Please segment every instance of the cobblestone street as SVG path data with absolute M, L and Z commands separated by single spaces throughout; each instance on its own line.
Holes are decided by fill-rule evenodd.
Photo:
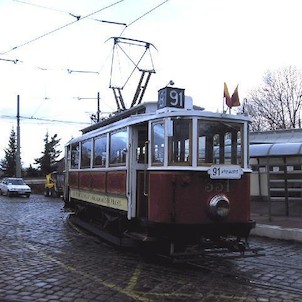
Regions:
M 78 302 L 91 301 L 249 301 L 297 302 L 302 300 L 302 267 L 301 260 L 302 244 L 251 237 L 251 241 L 266 250 L 266 257 L 231 260 L 223 260 L 211 259 L 192 264 L 169 264 L 159 260 L 147 261 L 135 251 L 124 251 L 118 250 L 94 237 L 71 225 L 68 221 L 68 214 L 63 211 L 63 202 L 59 199 L 53 199 L 33 194 L 29 199 L 25 198 L 11 198 L 0 196 L 1 245 L 0 250 L 1 267 L 0 276 L 0 301 L 74 301 Z

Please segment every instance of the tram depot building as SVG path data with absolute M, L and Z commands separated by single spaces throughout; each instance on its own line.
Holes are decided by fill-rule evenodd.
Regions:
M 250 133 L 250 164 L 252 169 L 251 182 L 251 197 L 252 203 L 262 203 L 265 205 L 264 210 L 271 215 L 294 216 L 302 216 L 302 129 L 291 129 L 289 130 L 283 130 L 260 132 L 254 132 Z

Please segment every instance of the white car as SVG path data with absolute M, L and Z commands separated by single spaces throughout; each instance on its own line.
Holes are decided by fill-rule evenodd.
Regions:
M 31 188 L 27 185 L 25 183 L 23 179 L 21 178 L 4 178 L 0 183 L 0 194 L 2 195 L 6 195 L 10 197 L 10 196 L 17 195 L 17 196 L 24 195 L 27 197 L 30 197 L 31 192 Z

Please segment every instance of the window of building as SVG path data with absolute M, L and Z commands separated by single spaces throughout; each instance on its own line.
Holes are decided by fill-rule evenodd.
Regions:
M 127 128 L 111 133 L 110 138 L 110 164 L 115 165 L 121 164 L 125 164 L 126 162 L 127 147 L 128 137 Z
M 105 167 L 106 165 L 107 140 L 107 136 L 105 135 L 97 137 L 94 139 L 93 166 L 96 167 Z

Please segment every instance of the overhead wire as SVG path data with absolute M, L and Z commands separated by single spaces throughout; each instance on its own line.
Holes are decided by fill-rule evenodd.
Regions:
M 48 10 L 62 13 L 67 14 L 75 18 L 79 19 L 82 17 L 79 15 L 77 15 L 65 10 L 61 10 L 49 7 L 36 4 L 27 2 L 26 1 L 16 0 L 12 0 L 12 1 L 20 3 L 29 5 Z M 127 25 L 126 23 L 112 21 L 96 19 L 94 18 L 87 18 L 98 22 L 113 24 L 118 25 L 128 26 Z
M 170 0 L 166 0 L 162 2 L 161 3 L 154 7 L 150 10 L 145 13 L 128 24 L 123 30 L 120 34 L 120 38 L 122 36 L 125 30 L 138 21 L 150 13 L 158 8 Z
M 91 13 L 87 15 L 82 17 L 76 18 L 76 20 L 66 24 L 57 28 L 32 39 L 17 46 L 13 47 L 10 49 L 0 54 L 4 55 L 14 50 L 18 49 L 34 42 L 47 36 L 56 32 L 72 25 L 75 23 L 88 18 L 91 16 L 96 14 L 104 10 L 114 6 L 124 1 L 125 0 L 119 0 L 109 5 Z
M 1 61 L 11 62 L 15 64 L 19 63 L 20 61 L 21 63 L 23 62 L 17 59 L 6 59 L 0 58 Z
M 61 120 L 53 119 L 39 118 L 31 116 L 32 117 L 20 116 L 20 119 L 30 120 L 37 121 L 49 122 L 56 123 L 73 124 L 79 124 L 86 125 L 91 124 L 87 122 L 71 121 Z M 15 119 L 16 117 L 17 116 L 5 115 L 1 115 L 0 117 L 3 118 L 11 119 Z
M 165 0 L 142 15 L 135 19 L 127 25 L 126 23 L 110 21 L 105 20 L 93 19 L 93 20 L 106 23 L 122 25 L 126 27 L 124 29 L 119 36 L 121 36 L 128 27 L 132 25 L 139 20 L 164 4 L 170 0 Z M 75 23 L 80 20 L 78 19 L 74 21 L 49 32 L 24 43 L 18 46 L 14 47 L 7 51 L 3 53 L 1 53 L 2 55 L 11 52 L 11 51 L 24 46 L 33 42 L 47 35 L 48 35 Z M 40 5 L 19 0 L 12 0 L 12 1 L 21 3 L 33 6 L 58 12 L 63 13 L 70 15 L 74 17 L 79 17 L 67 11 L 61 10 Z M 99 74 L 102 69 L 104 68 L 105 62 L 104 62 L 99 71 L 94 71 L 74 70 L 70 68 L 64 69 L 70 74 L 74 72 L 79 73 L 90 73 Z M 121 0 L 116 2 L 97 11 L 83 17 L 80 17 L 81 20 L 97 13 L 124 1 L 125 0 Z M 18 59 L 6 59 L 0 58 L 0 60 L 15 63 L 13 64 L 21 63 L 25 63 Z M 35 68 L 45 71 L 49 70 L 49 68 L 41 67 L 36 65 Z M 106 61 L 110 56 L 110 52 L 105 60 Z
M 44 97 L 46 98 L 43 98 L 43 100 L 36 110 L 35 111 L 31 116 L 31 118 L 33 118 L 39 110 L 44 104 L 45 101 L 50 99 L 48 97 Z
M 70 12 L 66 11 L 53 8 L 48 7 L 33 3 L 25 2 L 27 1 L 16 0 L 12 0 L 12 1 L 24 4 L 29 5 L 36 7 L 45 9 L 58 12 L 66 14 L 70 14 Z
M 3 55 L 34 42 L 42 38 L 58 31 L 72 25 L 77 22 L 88 18 L 100 12 L 101 11 L 114 6 L 124 1 L 125 0 L 120 0 L 100 9 L 82 17 L 73 14 L 69 12 L 50 8 L 35 4 L 19 0 L 13 0 L 13 1 L 31 5 L 36 6 L 42 8 L 53 10 L 59 12 L 68 14 L 77 19 L 72 22 L 68 23 L 53 30 L 35 38 L 12 48 L 1 54 Z M 120 34 L 121 37 L 125 30 L 138 21 L 158 8 L 169 1 L 165 0 L 128 24 L 119 22 L 108 21 L 104 20 L 94 19 L 95 21 L 113 24 L 121 25 L 125 26 L 124 30 Z M 21 117 L 27 119 L 31 119 L 40 120 L 48 122 L 76 123 L 81 124 L 77 122 L 68 121 L 64 121 L 45 119 L 33 118 L 33 116 L 36 112 L 30 117 Z M 99 72 L 67 69 L 67 72 L 70 74 L 74 72 L 81 73 L 92 73 L 99 74 Z M 16 58 L 16 60 L 2 59 L 0 57 L 0 60 L 12 62 L 16 64 L 20 62 L 24 63 Z M 48 68 L 39 67 L 35 67 L 44 71 L 48 71 Z M 126 82 L 129 80 L 128 78 Z M 111 87 L 111 82 L 110 85 Z

